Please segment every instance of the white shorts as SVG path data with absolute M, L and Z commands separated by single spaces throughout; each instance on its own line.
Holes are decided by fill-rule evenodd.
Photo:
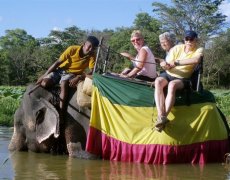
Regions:
M 75 77 L 75 75 L 71 73 L 66 72 L 66 71 L 61 69 L 57 69 L 56 71 L 49 73 L 46 77 L 45 75 L 44 80 L 45 78 L 52 79 L 55 84 L 59 84 L 57 83 L 61 84 L 62 80 L 63 81 L 69 80 Z

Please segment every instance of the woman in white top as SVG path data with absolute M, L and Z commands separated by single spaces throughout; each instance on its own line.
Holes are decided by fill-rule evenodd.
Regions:
M 126 52 L 121 53 L 121 55 L 127 58 L 133 62 L 133 68 L 131 69 L 125 68 L 120 75 L 122 77 L 135 78 L 148 81 L 154 81 L 157 75 L 156 68 L 156 64 L 154 56 L 152 52 L 148 46 L 144 44 L 144 39 L 140 30 L 134 30 L 131 35 L 131 42 L 136 50 L 137 50 L 138 54 L 134 57 L 128 53 Z

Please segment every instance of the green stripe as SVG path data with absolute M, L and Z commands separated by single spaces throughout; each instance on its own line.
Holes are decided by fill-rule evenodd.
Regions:
M 153 88 L 143 85 L 125 81 L 120 79 L 110 78 L 99 75 L 95 73 L 93 77 L 93 81 L 94 85 L 98 88 L 102 96 L 104 96 L 108 99 L 114 104 L 117 104 L 131 106 L 140 107 L 144 106 L 149 107 L 153 106 Z
M 117 104 L 138 107 L 150 107 L 155 106 L 154 97 L 154 89 L 151 87 L 146 85 L 140 84 L 134 82 L 123 80 L 123 79 L 100 75 L 96 73 L 94 73 L 93 78 L 93 85 L 98 88 L 100 93 L 114 104 Z M 208 91 L 204 91 L 201 95 L 201 93 L 193 92 L 189 94 L 188 99 L 186 91 L 182 91 L 182 92 L 177 93 L 175 106 L 180 105 L 184 105 L 201 103 L 208 102 L 216 102 L 212 93 Z

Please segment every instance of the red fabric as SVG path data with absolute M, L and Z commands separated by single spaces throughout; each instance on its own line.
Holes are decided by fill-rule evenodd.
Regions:
M 203 164 L 213 162 L 223 162 L 225 153 L 229 151 L 229 143 L 228 139 L 219 141 L 217 140 L 179 146 L 168 145 L 150 144 L 146 145 L 136 144 L 129 144 L 110 137 L 98 130 L 92 127 L 90 127 L 87 140 L 86 149 L 89 152 L 100 156 L 104 159 L 109 160 L 129 162 L 135 162 L 153 164 L 161 164 L 182 163 Z

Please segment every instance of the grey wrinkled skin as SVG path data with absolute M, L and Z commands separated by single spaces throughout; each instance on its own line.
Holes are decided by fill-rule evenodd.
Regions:
M 81 107 L 77 104 L 76 97 L 77 93 L 75 89 L 70 90 L 70 94 L 68 104 L 67 112 L 64 116 L 63 122 L 60 121 L 58 110 L 58 103 L 53 102 L 59 97 L 53 93 L 41 87 L 39 87 L 31 93 L 29 93 L 36 85 L 29 85 L 24 95 L 19 107 L 15 113 L 14 118 L 14 130 L 8 149 L 11 151 L 28 151 L 49 153 L 60 154 L 67 154 L 72 157 L 84 158 L 89 159 L 93 159 L 98 158 L 93 155 L 85 151 L 86 142 L 87 138 L 87 134 L 89 127 L 90 108 L 85 107 Z

